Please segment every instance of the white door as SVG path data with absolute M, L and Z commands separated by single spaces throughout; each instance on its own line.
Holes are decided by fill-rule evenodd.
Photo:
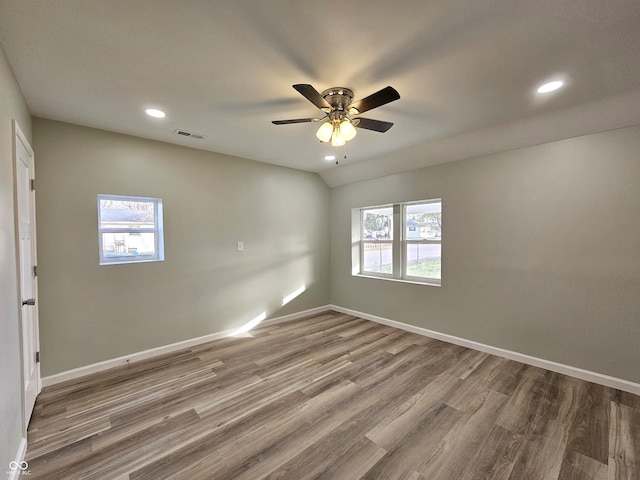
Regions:
M 14 152 L 16 168 L 16 181 L 17 203 L 20 289 L 21 303 L 21 340 L 23 371 L 23 386 L 25 425 L 28 425 L 34 406 L 36 397 L 40 391 L 39 344 L 37 294 L 36 261 L 35 221 L 34 158 L 33 150 L 18 125 L 14 120 Z

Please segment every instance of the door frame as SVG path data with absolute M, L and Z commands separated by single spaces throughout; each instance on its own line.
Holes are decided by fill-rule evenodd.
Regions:
M 35 171 L 34 152 L 26 136 L 15 119 L 12 120 L 13 133 L 14 181 L 14 201 L 15 223 L 17 274 L 17 283 L 19 294 L 18 301 L 19 337 L 21 357 L 21 389 L 24 431 L 26 432 L 33 409 L 33 405 L 27 405 L 27 399 L 25 393 L 26 373 L 25 375 L 26 356 L 39 355 L 40 348 L 39 329 L 38 284 L 36 271 L 30 272 L 23 272 L 22 254 L 20 240 L 19 188 L 23 188 L 19 184 L 18 175 L 19 161 L 18 145 L 22 143 L 29 156 L 29 177 L 30 182 L 29 201 L 31 232 L 31 249 L 30 253 L 32 260 L 31 265 L 37 266 L 35 192 L 34 188 L 35 180 Z M 24 274 L 33 276 L 33 290 L 32 294 L 35 301 L 33 308 L 33 334 L 35 338 L 34 346 L 35 352 L 26 352 L 23 324 L 23 308 L 22 301 L 25 297 L 22 288 L 22 280 Z M 39 357 L 35 365 L 35 384 L 36 396 L 40 393 L 42 386 Z

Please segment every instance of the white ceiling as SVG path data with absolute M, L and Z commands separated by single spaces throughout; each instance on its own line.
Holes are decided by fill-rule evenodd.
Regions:
M 640 0 L 395 0 L 304 1 L 300 0 L 111 0 L 104 2 L 81 0 L 0 0 L 0 39 L 33 115 L 321 173 L 330 186 L 429 165 L 623 126 L 640 123 Z M 317 124 L 273 125 L 270 120 L 316 116 L 320 112 L 290 85 L 309 82 L 319 91 L 335 86 L 350 87 L 360 99 L 390 84 L 400 92 L 401 99 L 362 115 L 396 124 L 386 134 L 360 130 L 338 167 L 322 157 L 334 150 L 342 158 L 343 150 L 316 141 Z M 543 98 L 534 94 L 538 85 L 554 78 L 564 78 L 567 87 Z M 166 119 L 147 118 L 143 110 L 151 105 L 167 111 Z M 173 134 L 179 128 L 208 136 L 205 140 L 188 139 Z

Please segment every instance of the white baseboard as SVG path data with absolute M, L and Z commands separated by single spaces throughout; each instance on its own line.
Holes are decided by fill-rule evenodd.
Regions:
M 578 368 L 492 346 L 465 339 L 388 319 L 333 305 L 329 305 L 331 309 L 336 311 L 400 329 L 457 345 L 538 367 L 598 384 L 628 392 L 633 394 L 640 395 L 640 384 L 607 375 Z
M 27 439 L 23 437 L 19 445 L 15 458 L 7 467 L 8 480 L 18 480 L 21 478 L 26 478 L 23 476 L 31 474 L 30 473 L 28 465 L 24 460 L 26 454 L 27 446 Z
M 85 376 L 115 367 L 124 365 L 161 355 L 215 340 L 232 336 L 240 333 L 243 329 L 234 328 L 191 339 L 111 359 L 66 371 L 42 378 L 42 386 L 46 387 Z M 261 321 L 259 325 L 269 325 L 288 321 L 324 312 L 330 310 L 329 306 L 325 305 L 320 307 L 306 310 L 292 314 L 273 318 Z
M 622 379 L 543 359 L 485 344 L 415 326 L 335 305 L 327 305 L 262 321 L 261 326 L 289 321 L 332 310 L 361 318 L 457 345 L 527 364 L 631 393 L 640 395 L 640 384 Z M 172 344 L 143 351 L 63 372 L 42 378 L 42 386 L 48 386 L 77 378 L 111 368 L 142 360 L 237 334 L 240 329 L 230 329 Z

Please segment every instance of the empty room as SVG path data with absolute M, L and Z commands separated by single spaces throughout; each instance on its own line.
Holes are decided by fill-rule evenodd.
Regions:
M 418 480 L 640 480 L 640 4 L 637 0 L 419 1 L 168 0 L 98 1 L 0 0 L 0 475 L 7 479 Z

